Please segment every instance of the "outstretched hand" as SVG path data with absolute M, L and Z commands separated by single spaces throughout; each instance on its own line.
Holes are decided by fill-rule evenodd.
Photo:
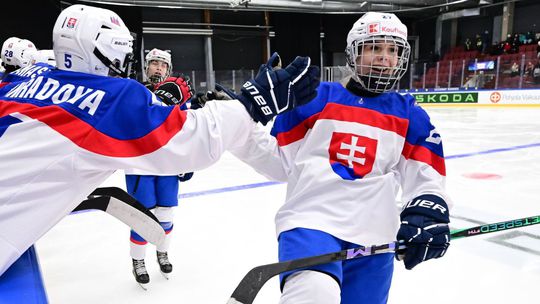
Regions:
M 266 64 L 262 65 L 256 77 L 248 81 L 243 85 L 241 94 L 236 96 L 244 105 L 249 113 L 255 121 L 260 122 L 265 125 L 276 115 L 308 102 L 317 96 L 316 88 L 319 86 L 319 68 L 315 66 L 310 66 L 311 62 L 310 57 L 297 57 L 293 62 L 283 69 L 279 68 L 281 60 L 278 54 L 274 53 Z
M 213 100 L 229 100 L 236 99 L 239 97 L 230 90 L 216 83 L 215 85 L 215 89 L 203 93 L 203 92 L 196 93 L 190 100 L 190 105 L 191 103 L 190 109 L 198 109 L 204 107 L 207 102 Z
M 160 98 L 165 104 L 170 105 L 182 105 L 193 96 L 193 91 L 189 77 L 183 76 L 178 77 L 169 77 L 162 82 L 157 84 L 155 88 L 154 94 Z

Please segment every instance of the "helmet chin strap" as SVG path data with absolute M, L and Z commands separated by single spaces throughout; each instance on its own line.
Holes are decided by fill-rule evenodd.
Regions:
M 372 92 L 370 91 L 365 88 L 364 84 L 360 83 L 356 77 L 351 77 L 346 84 L 346 89 L 354 94 L 358 96 L 369 97 L 375 97 L 381 94 L 382 93 L 378 93 Z
M 93 54 L 106 66 L 111 70 L 117 75 L 125 79 L 128 75 L 128 73 L 127 69 L 123 71 L 114 65 L 114 63 L 105 56 L 96 48 L 94 48 Z M 129 59 L 129 55 L 126 55 L 126 61 L 125 59 L 124 65 L 128 65 L 128 61 Z
M 378 94 L 391 90 L 395 85 L 398 79 L 387 78 L 381 77 L 375 77 L 367 75 L 360 75 L 354 71 L 357 71 L 355 66 L 348 65 L 352 73 L 351 79 L 359 85 L 363 87 L 365 91 Z
M 380 93 L 391 90 L 394 86 L 397 80 L 393 79 L 386 79 L 378 77 L 372 77 L 365 75 L 359 75 L 358 78 L 360 79 L 360 83 L 364 86 L 366 90 L 376 93 Z

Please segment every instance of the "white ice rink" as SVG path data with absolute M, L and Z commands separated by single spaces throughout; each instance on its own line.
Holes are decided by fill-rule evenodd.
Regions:
M 257 185 L 268 181 L 228 153 L 214 167 L 195 173 L 193 180 L 180 185 L 182 194 L 194 193 L 199 195 L 182 198 L 176 211 L 170 258 L 175 268 L 168 282 L 159 274 L 154 247 L 148 246 L 146 262 L 151 279 L 148 291 L 142 290 L 135 282 L 131 272 L 131 259 L 129 255 L 129 228 L 103 212 L 91 212 L 67 216 L 36 244 L 49 300 L 53 304 L 159 303 L 224 304 L 245 273 L 252 267 L 278 261 L 273 219 L 284 198 L 285 184 Z M 540 108 L 524 107 L 485 108 L 473 107 L 431 107 L 427 110 L 442 136 L 447 158 L 447 187 L 454 201 L 452 228 L 465 228 L 481 224 L 531 216 L 540 214 Z M 389 303 L 393 304 L 474 303 L 537 303 L 540 280 L 540 225 L 488 235 L 455 240 L 444 258 L 423 263 L 411 271 L 405 270 L 401 263 L 397 263 Z M 279 302 L 278 280 L 274 277 L 260 292 L 254 303 L 262 304 Z M 106 184 L 124 187 L 123 175 L 118 172 Z

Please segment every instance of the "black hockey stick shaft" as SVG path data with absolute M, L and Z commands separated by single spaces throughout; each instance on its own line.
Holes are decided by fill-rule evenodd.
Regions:
M 97 188 L 87 197 L 91 198 L 97 196 L 104 196 L 102 195 L 113 197 L 125 202 L 143 205 L 139 202 L 132 196 L 124 190 L 120 188 L 116 187 L 99 187 L 101 188 Z
M 393 242 L 382 245 L 377 245 L 366 247 L 362 247 L 316 256 L 259 266 L 254 268 L 247 273 L 235 290 L 227 304 L 251 304 L 260 290 L 267 281 L 274 276 L 286 271 L 299 269 L 316 265 L 366 256 L 388 252 L 393 252 L 397 249 L 406 248 L 403 246 L 398 248 L 398 242 Z
M 281 273 L 322 264 L 351 259 L 372 255 L 393 252 L 399 249 L 405 249 L 405 246 L 397 242 L 393 242 L 387 244 L 364 247 L 360 247 L 322 255 L 310 257 L 294 260 L 258 266 L 249 271 L 241 281 L 231 296 L 227 304 L 252 304 L 256 296 L 265 283 L 271 278 Z M 451 240 L 496 232 L 540 224 L 540 215 L 530 217 L 477 226 L 465 229 L 460 229 L 451 231 Z
M 114 198 L 138 210 L 146 215 L 155 221 L 159 223 L 159 221 L 154 214 L 149 211 L 144 205 L 124 190 L 120 188 L 116 187 L 100 187 L 102 188 L 97 188 L 89 195 L 87 199 L 83 201 L 73 210 L 74 212 L 94 209 L 99 210 L 106 212 L 110 202 L 110 198 Z

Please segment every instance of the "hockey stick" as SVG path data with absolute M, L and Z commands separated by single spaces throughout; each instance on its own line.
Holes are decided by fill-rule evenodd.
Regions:
M 265 283 L 271 278 L 283 272 L 299 269 L 332 262 L 341 261 L 379 254 L 393 252 L 400 249 L 405 249 L 406 246 L 397 242 L 392 242 L 387 244 L 370 246 L 366 247 L 362 246 L 355 248 L 327 254 L 288 261 L 258 266 L 250 270 L 241 281 L 232 294 L 227 304 L 252 304 L 256 296 Z M 465 229 L 460 229 L 451 231 L 451 240 L 480 235 L 534 225 L 540 224 L 540 216 L 534 216 L 501 222 L 477 226 Z
M 151 243 L 157 245 L 164 241 L 165 237 L 165 231 L 161 226 L 157 218 L 147 209 L 143 205 L 122 189 L 114 187 L 98 188 L 90 194 L 88 199 L 80 203 L 73 211 L 80 211 L 94 209 L 103 211 L 111 215 L 124 223 L 139 234 L 146 240 Z

